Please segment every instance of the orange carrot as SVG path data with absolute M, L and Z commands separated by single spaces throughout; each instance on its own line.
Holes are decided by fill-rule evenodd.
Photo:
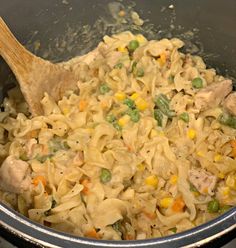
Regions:
M 79 111 L 82 111 L 80 112 L 84 111 L 87 105 L 87 101 L 83 100 L 80 100 L 79 105 Z
M 29 132 L 24 136 L 28 139 L 35 138 L 38 136 L 38 130 L 33 130 Z
M 145 216 L 151 220 L 157 219 L 156 218 L 157 216 L 155 212 L 149 212 L 145 210 L 142 210 L 142 211 Z
M 175 199 L 174 203 L 173 201 L 172 210 L 175 212 L 182 212 L 185 206 L 185 204 L 182 198 L 183 197 L 178 197 L 180 198 Z
M 236 158 L 236 140 L 231 140 L 230 143 L 232 147 L 232 152 L 231 153 L 234 158 Z
M 84 187 L 82 191 L 83 194 L 88 195 L 89 193 L 89 189 L 88 184 L 90 183 L 89 179 L 85 178 L 87 179 L 84 179 L 80 182 Z
M 40 181 L 44 186 L 45 188 L 46 184 L 46 180 L 44 176 L 38 175 L 40 176 L 36 176 L 33 180 L 33 183 L 36 187 L 39 183 Z
M 99 235 L 98 234 L 94 228 L 92 229 L 91 230 L 86 232 L 85 235 L 87 237 L 96 239 L 100 239 Z

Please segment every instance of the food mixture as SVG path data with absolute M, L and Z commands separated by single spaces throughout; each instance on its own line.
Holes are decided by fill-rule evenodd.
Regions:
M 177 38 L 147 41 L 141 34 L 135 35 L 128 31 L 111 37 L 106 36 L 87 60 L 72 59 L 70 69 L 76 72 L 78 79 L 78 92 L 65 92 L 63 99 L 56 103 L 47 93 L 41 102 L 44 109 L 44 116 L 31 117 L 24 109 L 22 104 L 16 103 L 11 94 L 3 102 L 0 127 L 0 155 L 2 163 L 0 169 L 0 199 L 30 219 L 50 227 L 84 237 L 109 240 L 123 240 L 144 239 L 169 235 L 192 228 L 220 215 L 236 204 L 236 93 L 232 93 L 232 81 L 217 74 L 214 69 L 208 69 L 201 57 L 183 53 L 178 50 L 185 44 Z

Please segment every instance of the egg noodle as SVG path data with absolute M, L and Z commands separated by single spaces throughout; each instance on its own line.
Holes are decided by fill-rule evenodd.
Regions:
M 185 44 L 177 38 L 148 41 L 141 35 L 126 32 L 110 37 L 106 35 L 96 50 L 96 56 L 88 62 L 75 59 L 71 60 L 70 69 L 76 72 L 78 79 L 78 92 L 67 92 L 57 104 L 47 93 L 41 101 L 45 115 L 33 117 L 14 111 L 14 101 L 10 97 L 3 102 L 5 108 L 0 126 L 1 156 L 2 165 L 0 169 L 0 199 L 30 219 L 53 228 L 80 236 L 108 240 L 121 240 L 144 239 L 169 235 L 192 228 L 216 217 L 236 204 L 236 119 L 224 105 L 225 98 L 232 92 L 232 81 L 216 74 L 215 69 L 207 69 L 201 57 L 183 53 L 178 50 Z

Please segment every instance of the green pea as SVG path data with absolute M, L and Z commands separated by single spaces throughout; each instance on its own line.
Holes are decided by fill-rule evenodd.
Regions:
M 130 52 L 134 52 L 139 46 L 139 42 L 137 40 L 133 40 L 131 41 L 130 41 L 128 45 L 128 49 Z
M 162 127 L 163 114 L 160 109 L 154 109 L 154 117 L 157 122 L 158 126 Z
M 30 160 L 29 159 L 26 153 L 22 153 L 24 154 L 21 154 L 19 158 L 24 161 Z
M 182 120 L 187 123 L 189 122 L 189 114 L 186 112 L 184 112 L 179 115 L 179 119 Z
M 100 180 L 102 183 L 106 183 L 110 181 L 112 177 L 110 170 L 106 169 L 107 168 L 102 168 L 101 171 L 100 176 Z
M 123 65 L 122 63 L 118 63 L 113 67 L 116 69 L 120 69 L 124 66 Z
M 110 89 L 108 85 L 104 83 L 105 84 L 101 84 L 99 89 L 101 94 L 103 94 L 103 95 L 110 91 Z
M 215 199 L 211 201 L 208 203 L 208 204 L 207 208 L 209 213 L 217 213 L 218 212 L 220 207 L 219 202 Z
M 219 213 L 223 214 L 224 213 L 230 209 L 231 209 L 231 206 L 227 205 L 225 205 L 221 207 L 220 206 Z
M 130 119 L 134 122 L 138 122 L 140 119 L 140 114 L 139 110 L 135 109 L 133 110 L 127 111 L 127 113 L 130 117 Z
M 130 108 L 134 108 L 135 106 L 135 102 L 131 99 L 127 98 L 122 102 Z
M 113 125 L 113 127 L 119 131 L 123 130 L 122 129 L 122 127 L 116 122 L 114 122 Z
M 138 68 L 136 72 L 136 76 L 139 77 L 143 77 L 144 75 L 144 70 L 142 68 Z
M 199 89 L 203 87 L 203 82 L 201 78 L 199 77 L 197 77 L 193 79 L 192 82 L 192 86 L 197 89 Z
M 110 123 L 114 123 L 112 122 L 116 121 L 116 117 L 112 114 L 110 114 L 106 116 L 106 121 Z

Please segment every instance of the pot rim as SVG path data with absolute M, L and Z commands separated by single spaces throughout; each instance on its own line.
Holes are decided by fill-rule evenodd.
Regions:
M 0 225 L 7 230 L 17 236 L 35 244 L 50 247 L 68 247 L 68 245 L 75 247 L 115 247 L 163 247 L 169 247 L 169 245 L 173 245 L 176 247 L 191 247 L 203 245 L 231 231 L 236 228 L 236 207 L 233 208 L 215 219 L 189 230 L 179 233 L 164 237 L 143 240 L 127 241 L 94 240 L 94 239 L 83 238 L 57 231 L 32 221 L 9 207 L 3 203 L 0 203 Z

